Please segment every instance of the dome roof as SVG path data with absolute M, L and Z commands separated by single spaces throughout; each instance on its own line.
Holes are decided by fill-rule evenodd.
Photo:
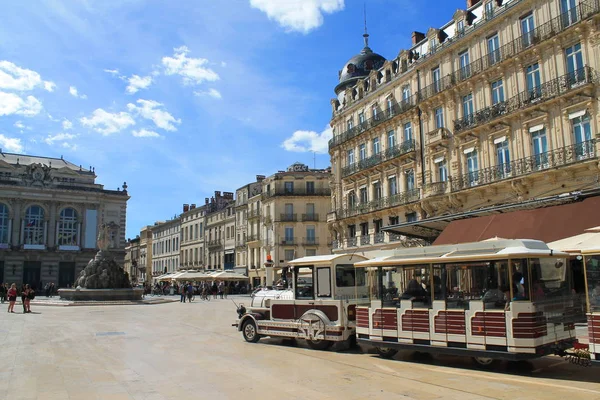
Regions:
M 382 67 L 386 60 L 383 56 L 373 52 L 368 46 L 368 34 L 365 34 L 365 46 L 360 53 L 352 57 L 344 66 L 339 75 L 339 82 L 335 89 L 337 95 L 347 87 L 352 85 L 359 79 L 368 75 L 371 70 L 376 70 Z

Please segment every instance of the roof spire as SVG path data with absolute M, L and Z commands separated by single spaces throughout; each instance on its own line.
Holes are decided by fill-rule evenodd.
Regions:
M 366 2 L 362 5 L 364 5 L 363 14 L 364 12 L 364 32 L 363 36 L 365 45 L 365 48 L 368 48 L 368 41 L 369 35 L 367 29 L 366 7 Z

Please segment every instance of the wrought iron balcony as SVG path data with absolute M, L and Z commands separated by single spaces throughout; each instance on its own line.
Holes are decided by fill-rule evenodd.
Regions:
M 312 246 L 319 245 L 319 239 L 316 237 L 304 237 L 302 240 L 302 244 L 305 246 Z
M 476 112 L 454 121 L 454 131 L 456 135 L 461 132 L 492 121 L 500 117 L 549 100 L 591 83 L 598 83 L 600 79 L 598 73 L 586 65 L 585 67 L 552 80 L 530 90 L 524 91 L 506 101 L 487 107 Z
M 376 114 L 369 119 L 364 121 L 340 134 L 335 136 L 329 140 L 329 150 L 355 137 L 369 129 L 373 128 L 390 119 L 398 115 L 402 114 L 416 106 L 416 96 L 410 96 L 409 98 L 401 100 L 400 102 L 394 103 L 389 107 L 382 111 L 376 108 Z
M 384 243 L 385 238 L 385 234 L 384 232 L 374 233 L 374 243 L 377 244 Z
M 425 196 L 431 196 L 438 195 L 446 193 L 446 191 L 448 187 L 448 182 L 444 181 L 440 181 L 442 182 L 434 182 L 426 183 L 424 187 Z
M 595 140 L 590 140 L 539 154 L 515 160 L 509 163 L 490 167 L 462 174 L 452 178 L 451 183 L 452 191 L 456 191 L 526 175 L 549 169 L 562 167 L 586 161 L 597 158 Z
M 296 222 L 297 220 L 297 214 L 292 214 L 282 213 L 284 214 L 280 214 L 280 218 L 279 221 L 282 222 Z
M 600 11 L 600 4 L 596 1 L 589 1 L 580 4 L 566 12 L 539 26 L 530 32 L 526 33 L 506 44 L 461 68 L 456 71 L 456 78 L 457 82 L 464 81 L 478 74 L 499 63 L 513 58 L 518 54 L 544 41 L 553 37 L 557 34 Z
M 357 245 L 357 239 L 356 237 L 352 237 L 347 239 L 347 247 L 356 247 Z
M 389 241 L 391 242 L 400 241 L 402 237 L 402 235 L 401 234 L 393 233 L 388 233 L 389 237 Z
M 220 239 L 213 239 L 215 240 L 210 240 L 208 243 L 208 247 L 211 248 L 221 247 L 223 245 L 223 241 Z
M 371 242 L 369 233 L 364 235 L 360 236 L 360 242 L 361 246 L 364 245 L 369 245 Z
M 341 248 L 341 244 L 339 240 L 333 240 L 332 243 L 332 249 L 336 249 Z
M 384 151 L 366 158 L 348 166 L 342 168 L 342 176 L 345 177 L 349 176 L 358 172 L 375 166 L 384 162 L 415 151 L 415 143 L 414 139 L 411 139 L 387 149 Z
M 298 242 L 297 238 L 293 237 L 286 237 L 286 238 L 281 240 L 281 245 L 287 245 L 285 246 L 293 245 L 297 245 L 298 243 Z
M 313 213 L 309 214 L 302 214 L 302 221 L 319 221 L 319 214 Z
M 420 102 L 432 97 L 441 92 L 453 86 L 456 82 L 454 74 L 449 74 L 444 77 L 436 81 L 425 87 L 418 92 L 418 97 Z
M 256 234 L 252 235 L 248 235 L 246 239 L 246 243 L 250 242 L 254 242 L 260 240 L 260 235 Z
M 420 200 L 420 189 L 413 189 L 404 192 L 374 200 L 363 204 L 359 204 L 351 208 L 338 210 L 336 212 L 338 218 L 346 218 L 368 213 L 399 205 L 406 204 Z
M 242 241 L 236 241 L 236 247 L 237 249 L 241 249 L 246 248 L 246 243 Z
M 330 188 L 316 188 L 312 189 L 302 188 L 287 189 L 283 187 L 272 189 L 268 192 L 264 192 L 261 196 L 263 200 L 273 197 L 278 196 L 284 196 L 288 197 L 299 196 L 330 196 L 331 192 Z
M 252 219 L 257 218 L 260 216 L 260 210 L 256 209 L 250 209 L 252 210 L 248 210 L 247 214 L 247 218 L 248 220 Z

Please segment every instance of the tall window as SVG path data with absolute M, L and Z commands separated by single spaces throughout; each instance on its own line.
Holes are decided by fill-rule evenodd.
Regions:
M 415 181 L 414 170 L 410 170 L 406 171 L 406 190 L 409 191 L 413 190 L 415 187 Z
M 24 243 L 27 244 L 41 245 L 44 244 L 44 211 L 42 207 L 34 205 L 28 208 L 25 213 L 24 228 Z
M 524 47 L 528 47 L 533 43 L 534 37 L 534 28 L 535 30 L 533 14 L 531 13 L 521 19 L 521 26 L 522 40 Z
M 285 261 L 290 261 L 294 259 L 294 251 L 292 248 L 291 250 L 287 249 L 284 251 L 284 255 Z
M 476 149 L 467 154 L 467 167 L 469 183 L 473 186 L 478 184 L 478 155 Z
M 359 145 L 359 161 L 361 161 L 365 159 L 366 157 L 366 143 L 365 145 L 364 143 Z
M 315 226 L 307 226 L 306 229 L 306 238 L 312 243 L 314 243 L 316 238 L 316 233 Z
M 469 53 L 467 49 L 459 54 L 459 66 L 460 76 L 461 80 L 467 79 L 470 76 Z
M 576 6 L 577 0 L 561 0 L 561 21 L 564 27 L 570 26 L 572 24 L 576 23 L 578 20 L 577 10 Z
M 381 183 L 379 182 L 377 182 L 373 184 L 373 198 L 374 200 L 378 200 L 382 198 L 382 192 Z
M 285 194 L 292 194 L 294 191 L 294 182 L 284 182 L 284 190 Z
M 352 130 L 353 126 L 353 120 L 351 119 L 350 118 L 347 122 L 347 130 Z
M 348 193 L 348 207 L 351 209 L 355 207 L 356 207 L 356 196 L 354 192 L 355 191 L 352 191 Z
M 392 114 L 393 112 L 393 99 L 390 95 L 390 97 L 388 97 L 386 102 L 387 104 L 387 110 L 389 114 Z
M 284 207 L 285 207 L 285 214 L 286 216 L 290 216 L 294 214 L 293 205 L 292 203 L 286 203 Z
M 306 206 L 306 214 L 312 216 L 316 215 L 315 214 L 315 204 L 313 203 L 307 203 Z
M 510 172 L 510 155 L 508 145 L 508 140 L 503 141 L 496 144 L 496 152 L 498 172 L 501 177 L 503 177 Z
M 487 39 L 488 55 L 489 65 L 493 65 L 500 61 L 501 57 L 500 50 L 499 38 L 497 34 Z
M 390 196 L 395 195 L 398 193 L 397 183 L 397 179 L 396 176 L 393 176 L 388 178 L 388 188 L 389 194 Z
M 494 13 L 493 2 L 490 0 L 485 3 L 485 17 L 486 19 L 490 19 L 493 18 Z
M 548 163 L 548 151 L 546 131 L 544 127 L 543 129 L 532 132 L 532 143 L 535 166 L 541 169 L 547 167 Z
M 379 138 L 374 138 L 372 141 L 372 154 L 375 155 L 379 154 L 380 150 L 380 147 Z
M 358 116 L 359 122 L 360 125 L 364 124 L 365 120 L 365 117 L 364 112 L 360 112 Z
M 443 128 L 444 126 L 443 108 L 441 107 L 439 107 L 435 109 L 434 113 L 435 119 L 436 129 Z
M 541 81 L 539 68 L 539 64 L 536 63 L 531 65 L 526 68 L 526 77 L 527 89 L 529 93 L 529 99 L 533 100 L 541 97 Z
M 447 164 L 445 160 L 446 159 L 443 159 L 437 163 L 438 177 L 438 182 L 446 182 L 448 177 L 447 168 Z
M 77 236 L 78 232 L 78 220 L 76 211 L 72 208 L 66 208 L 61 211 L 59 216 L 58 233 L 57 242 L 59 246 L 64 245 L 74 246 L 78 245 L 78 240 Z
M 378 118 L 378 113 L 377 104 L 373 104 L 372 107 L 372 116 L 374 120 L 377 120 Z
M 457 32 L 459 35 L 464 33 L 465 28 L 464 27 L 464 20 L 461 20 L 457 22 L 456 27 Z
M 360 190 L 360 200 L 361 204 L 364 204 L 368 202 L 368 196 L 367 189 L 366 187 L 362 187 Z
M 472 93 L 467 94 L 469 95 L 463 96 L 463 115 L 465 119 L 471 119 L 474 112 L 473 96 Z
M 585 80 L 585 73 L 584 69 L 582 52 L 580 43 L 578 43 L 566 49 L 565 50 L 566 61 L 567 67 L 567 71 L 569 75 L 569 81 L 571 84 L 580 82 Z
M 392 149 L 395 145 L 396 143 L 395 136 L 395 132 L 392 130 L 391 129 L 388 133 L 388 141 L 387 145 L 388 149 Z
M 437 67 L 432 70 L 432 79 L 434 90 L 436 93 L 440 91 L 441 90 L 441 86 L 440 82 L 441 76 L 440 69 L 441 68 Z
M 492 104 L 496 104 L 504 102 L 504 96 L 503 81 L 504 80 L 500 79 L 491 83 L 492 95 Z
M 0 203 L 0 244 L 8 244 L 9 236 L 9 211 L 8 207 L 4 204 Z
M 348 166 L 353 165 L 355 161 L 354 156 L 354 149 L 351 149 L 347 151 L 347 164 Z
M 404 103 L 408 103 L 410 99 L 411 94 L 410 87 L 409 85 L 406 85 L 402 87 L 402 100 Z
M 294 228 L 292 227 L 286 227 L 285 230 L 285 241 L 293 241 L 294 235 Z
M 578 158 L 585 158 L 593 154 L 593 147 L 595 143 L 591 142 L 592 138 L 589 113 L 588 115 L 587 113 L 583 115 L 575 118 L 571 120 L 572 125 L 573 129 L 575 148 L 575 152 Z
M 412 141 L 413 137 L 412 132 L 412 127 L 411 122 L 408 122 L 404 124 L 404 142 L 407 142 Z
M 315 192 L 315 182 L 313 181 L 307 181 L 306 184 L 306 190 L 307 194 L 314 194 Z

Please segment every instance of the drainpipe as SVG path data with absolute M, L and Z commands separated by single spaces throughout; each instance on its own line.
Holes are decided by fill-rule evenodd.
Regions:
M 423 122 L 421 117 L 422 113 L 419 105 L 417 105 L 418 117 L 419 122 L 420 150 L 421 161 L 422 175 L 422 187 L 424 187 L 426 183 L 425 171 L 424 164 L 425 166 L 424 147 L 424 143 Z M 417 96 L 416 101 L 419 102 L 419 93 L 421 88 L 420 79 L 420 72 L 421 71 L 417 70 Z

